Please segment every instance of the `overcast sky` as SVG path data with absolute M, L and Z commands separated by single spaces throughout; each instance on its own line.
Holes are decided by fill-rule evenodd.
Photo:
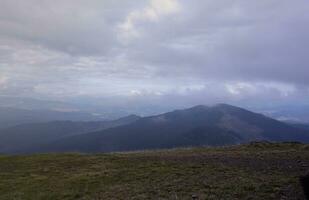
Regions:
M 138 103 L 184 104 L 189 105 L 222 102 L 305 102 L 309 99 L 309 0 L 258 0 L 254 1 L 242 0 L 67 0 L 56 1 L 47 0 L 0 0 L 0 94 L 5 95 L 62 100 L 85 98 L 128 100 Z

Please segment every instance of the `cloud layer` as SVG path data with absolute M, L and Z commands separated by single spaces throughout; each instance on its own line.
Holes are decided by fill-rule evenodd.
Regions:
M 148 102 L 172 104 L 192 104 L 217 102 L 272 101 L 303 101 L 309 97 L 309 55 L 309 2 L 305 0 L 294 1 L 286 0 L 260 0 L 255 2 L 243 0 L 228 1 L 200 0 L 136 0 L 132 1 L 114 0 L 65 0 L 57 2 L 45 0 L 1 0 L 0 5 L 0 94 L 57 99 L 66 99 L 83 97 L 96 98 L 113 98 L 133 99 L 137 102 Z

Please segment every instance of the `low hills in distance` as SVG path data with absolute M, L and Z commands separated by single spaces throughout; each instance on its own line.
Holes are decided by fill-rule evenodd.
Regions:
M 264 140 L 278 142 L 288 141 L 309 142 L 309 131 L 304 128 L 293 126 L 259 114 L 237 107 L 225 104 L 219 104 L 211 107 L 207 106 L 197 106 L 187 109 L 174 111 L 155 116 L 145 117 L 130 116 L 119 120 L 106 122 L 53 122 L 41 124 L 30 124 L 13 127 L 6 129 L 0 130 L 0 152 L 5 153 L 30 153 L 63 152 L 84 152 L 88 153 L 160 149 L 197 146 L 217 146 L 232 145 Z
M 2 129 L 11 127 L 22 124 L 33 123 L 42 123 L 52 121 L 68 121 L 66 120 L 75 121 L 98 121 L 102 120 L 101 116 L 96 116 L 92 114 L 84 112 L 74 111 L 67 112 L 63 111 L 48 110 L 40 109 L 29 109 L 9 107 L 0 107 L 0 129 Z
M 46 144 L 59 139 L 71 136 L 85 133 L 94 131 L 103 130 L 114 127 L 128 124 L 133 122 L 141 118 L 135 115 L 131 115 L 126 117 L 111 121 L 56 121 L 40 123 L 35 123 L 23 124 L 12 127 L 5 129 L 0 130 L 0 152 L 22 152 L 23 150 Z

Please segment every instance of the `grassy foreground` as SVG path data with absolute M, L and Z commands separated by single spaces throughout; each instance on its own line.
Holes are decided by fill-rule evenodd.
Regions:
M 300 199 L 304 199 L 298 178 L 307 172 L 309 164 L 309 145 L 288 143 L 282 144 L 257 143 L 255 144 L 221 148 L 199 148 L 127 153 L 89 155 L 75 154 L 54 154 L 23 156 L 0 156 L 0 199 L 7 200 L 63 200 L 70 199 L 74 200 L 127 199 L 192 199 L 192 195 L 196 195 L 200 199 Z

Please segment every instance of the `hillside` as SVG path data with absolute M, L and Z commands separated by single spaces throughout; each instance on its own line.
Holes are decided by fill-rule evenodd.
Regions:
M 305 124 L 297 123 L 299 124 L 295 123 L 291 123 L 292 126 L 302 129 L 309 130 L 309 124 Z
M 133 122 L 139 119 L 140 117 L 133 115 L 111 121 L 91 121 L 87 122 L 77 121 L 56 121 L 43 123 L 25 124 L 20 125 L 5 129 L 0 130 L 0 152 L 5 153 L 14 153 L 23 152 L 30 148 L 36 147 L 67 137 L 74 135 L 77 135 L 89 132 L 103 130 L 111 128 L 128 124 Z
M 183 110 L 178 110 L 160 115 L 142 118 L 132 123 L 127 125 L 96 132 L 78 135 L 61 139 L 39 148 L 32 148 L 29 152 L 100 152 L 125 151 L 151 149 L 171 148 L 193 146 L 219 146 L 246 143 L 257 140 L 280 141 L 290 141 L 309 142 L 309 134 L 307 130 L 299 129 L 260 114 L 254 113 L 244 109 L 224 104 L 219 104 L 213 107 L 203 106 L 198 106 Z
M 223 148 L 203 148 L 181 149 L 126 153 L 88 155 L 76 154 L 53 154 L 26 156 L 0 156 L 0 200 L 14 199 L 33 200 L 67 200 L 98 199 L 173 199 L 192 199 L 192 194 L 201 199 L 247 199 L 258 200 L 262 199 L 273 200 L 283 199 L 296 200 L 305 200 L 299 182 L 299 177 L 305 174 L 309 164 L 309 149 L 308 145 L 293 143 L 272 144 L 268 143 L 252 143 L 254 144 Z

